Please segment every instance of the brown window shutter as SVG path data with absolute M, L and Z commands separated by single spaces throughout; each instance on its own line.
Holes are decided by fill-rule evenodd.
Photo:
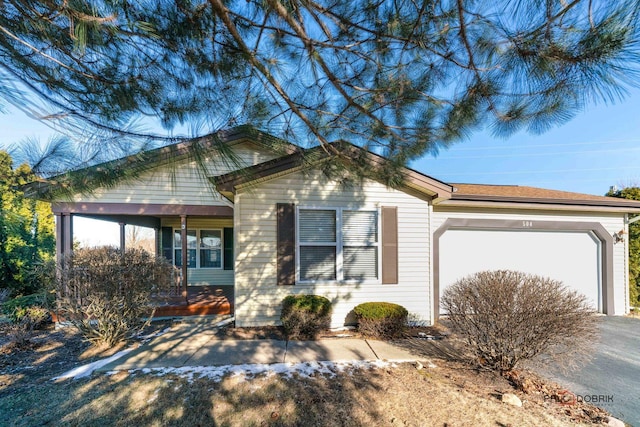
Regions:
M 295 285 L 295 205 L 291 204 L 277 203 L 277 285 Z
M 397 207 L 381 207 L 382 241 L 382 284 L 398 284 L 398 238 L 397 215 Z
M 234 258 L 233 254 L 234 244 L 234 230 L 232 227 L 226 228 L 226 226 L 223 230 L 223 258 L 224 264 L 223 266 L 224 270 L 234 270 Z
M 173 229 L 170 227 L 161 227 L 161 246 L 162 250 L 161 255 L 168 259 L 169 261 L 173 262 L 174 254 L 174 242 Z

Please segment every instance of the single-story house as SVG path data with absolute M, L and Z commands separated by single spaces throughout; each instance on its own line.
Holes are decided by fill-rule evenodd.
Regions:
M 318 147 L 306 150 L 245 126 L 216 133 L 217 150 L 204 138 L 150 151 L 148 155 L 128 158 L 74 172 L 91 184 L 91 177 L 109 167 L 136 168 L 136 179 L 96 186 L 90 193 L 53 197 L 53 208 L 57 221 L 57 249 L 59 257 L 72 250 L 72 220 L 75 215 L 120 222 L 122 245 L 126 224 L 149 226 L 156 230 L 157 250 L 182 270 L 181 285 L 185 290 L 199 286 L 227 287 L 237 326 L 277 325 L 284 296 L 305 293 L 324 295 L 334 303 L 332 326 L 349 324 L 353 307 L 367 301 L 386 301 L 404 305 L 415 321 L 434 322 L 440 314 L 439 298 L 444 288 L 467 274 L 490 269 L 514 269 L 558 279 L 587 296 L 595 309 L 610 316 L 629 313 L 627 228 L 630 214 L 640 213 L 640 203 L 622 199 L 519 186 L 446 183 L 414 170 L 403 169 L 404 182 L 391 188 L 374 177 L 344 183 L 324 170 L 332 162 L 348 163 L 349 155 L 365 155 L 373 170 L 385 163 L 385 158 L 348 144 L 340 144 L 341 156 Z M 62 180 L 52 179 L 29 186 L 31 197 L 45 198 Z M 220 156 L 220 143 L 237 161 L 231 163 Z

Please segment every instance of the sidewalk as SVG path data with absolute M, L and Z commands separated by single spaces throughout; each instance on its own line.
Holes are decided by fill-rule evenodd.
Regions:
M 242 340 L 221 339 L 215 336 L 215 329 L 208 325 L 192 325 L 175 326 L 168 332 L 154 339 L 123 357 L 100 368 L 101 372 L 150 368 L 176 368 L 188 366 L 214 366 L 256 364 L 296 363 L 330 361 L 373 361 L 377 360 L 407 362 L 416 360 L 416 356 L 387 342 L 352 338 L 332 338 L 315 341 L 286 341 L 270 339 Z

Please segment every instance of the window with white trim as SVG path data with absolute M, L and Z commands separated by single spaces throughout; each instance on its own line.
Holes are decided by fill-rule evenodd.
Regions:
M 353 210 L 341 208 L 312 209 L 300 208 L 298 212 L 298 277 L 301 282 L 310 281 L 340 281 L 369 280 L 374 281 L 379 278 L 379 249 L 378 212 L 374 210 Z
M 222 230 L 218 229 L 189 229 L 187 232 L 187 268 L 214 268 L 219 269 L 223 267 L 222 256 Z M 182 238 L 180 229 L 174 229 L 174 262 L 177 267 L 182 267 Z

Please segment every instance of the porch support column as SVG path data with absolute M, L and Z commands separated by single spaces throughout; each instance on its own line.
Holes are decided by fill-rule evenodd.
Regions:
M 57 275 L 60 280 L 64 274 L 64 270 L 68 267 L 65 263 L 65 257 L 71 254 L 73 247 L 73 232 L 72 228 L 73 223 L 71 213 L 56 213 L 56 247 Z M 68 294 L 68 290 L 65 285 L 65 294 Z
M 68 213 L 62 213 L 62 225 L 63 229 L 62 236 L 62 241 L 63 255 L 70 255 L 73 250 L 73 219 L 72 214 Z
M 188 297 L 187 293 L 188 279 L 187 275 L 188 273 L 188 252 L 187 231 L 187 215 L 181 215 L 181 246 L 182 260 L 181 258 L 182 266 L 182 279 L 183 297 L 188 304 Z
M 161 229 L 159 228 L 154 228 L 155 256 L 158 257 L 162 255 L 161 240 L 160 238 L 161 234 Z
M 126 248 L 126 235 L 125 230 L 126 224 L 122 222 L 119 222 L 120 242 L 120 251 L 122 255 L 124 255 Z
M 55 214 L 56 220 L 55 222 L 56 226 L 56 259 L 58 268 L 63 268 L 64 252 L 64 227 L 63 216 L 60 212 Z

